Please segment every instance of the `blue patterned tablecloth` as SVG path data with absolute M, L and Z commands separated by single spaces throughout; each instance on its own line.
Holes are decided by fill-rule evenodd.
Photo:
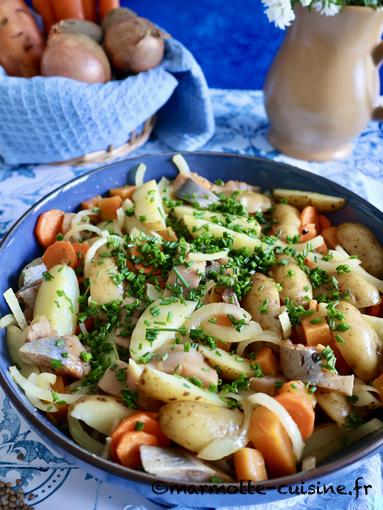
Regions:
M 150 510 L 160 508 L 129 491 L 103 484 L 68 462 L 45 445 L 14 410 L 0 388 L 0 480 L 13 482 L 17 479 L 22 479 L 26 493 L 35 495 L 31 502 L 39 510 L 62 510 L 69 507 L 84 510 L 122 510 L 128 505 L 141 505 Z M 372 122 L 355 142 L 353 152 L 347 160 L 320 164 L 293 160 L 280 154 L 271 147 L 266 140 L 267 122 L 263 106 L 262 95 L 259 91 L 235 91 L 213 90 L 212 95 L 217 127 L 216 134 L 203 150 L 220 151 L 260 156 L 290 163 L 326 177 L 341 184 L 367 199 L 383 211 L 383 126 Z M 0 165 L 0 235 L 4 234 L 21 214 L 42 197 L 63 183 L 91 169 L 89 166 L 80 168 L 39 166 L 4 167 Z M 373 493 L 368 497 L 355 500 L 352 496 L 336 499 L 331 495 L 306 498 L 301 497 L 275 504 L 256 506 L 260 510 L 287 508 L 298 510 L 306 508 L 340 510 L 383 510 L 381 458 L 377 455 L 356 471 L 348 475 L 341 483 L 349 483 L 351 489 L 356 478 L 362 475 L 364 483 L 373 485 Z M 164 151 L 169 149 L 156 140 L 152 140 L 134 154 Z M 191 496 L 190 507 L 194 503 Z

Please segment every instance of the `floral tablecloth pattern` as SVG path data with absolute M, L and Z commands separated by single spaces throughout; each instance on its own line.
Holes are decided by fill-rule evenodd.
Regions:
M 24 482 L 25 493 L 35 495 L 30 503 L 40 510 L 62 510 L 70 507 L 85 510 L 122 510 L 127 506 L 143 506 L 150 510 L 155 510 L 159 507 L 130 492 L 100 482 L 68 462 L 45 445 L 41 438 L 37 437 L 12 407 L 0 388 L 0 480 L 13 482 L 20 477 Z M 267 121 L 263 105 L 262 92 L 256 91 L 211 90 L 216 121 L 216 134 L 202 150 L 218 151 L 259 156 L 292 164 L 329 178 L 352 190 L 383 210 L 383 124 L 371 123 L 355 142 L 352 154 L 345 160 L 320 164 L 295 160 L 282 155 L 271 147 L 266 138 Z M 4 234 L 25 211 L 42 197 L 65 182 L 94 168 L 94 166 L 78 167 L 61 166 L 57 167 L 24 165 L 19 167 L 8 167 L 0 164 L 0 235 Z M 369 460 L 369 469 L 360 468 L 355 475 L 367 476 L 374 487 L 374 494 L 370 499 L 356 502 L 346 498 L 342 504 L 334 502 L 331 497 L 313 498 L 308 502 L 300 498 L 294 498 L 281 504 L 262 505 L 262 509 L 293 508 L 369 509 L 374 510 L 383 509 L 381 463 L 378 455 Z M 133 155 L 170 150 L 154 138 Z M 347 476 L 351 481 L 354 474 Z

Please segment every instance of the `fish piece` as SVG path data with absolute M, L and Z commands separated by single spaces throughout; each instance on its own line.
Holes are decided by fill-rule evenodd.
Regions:
M 47 269 L 45 265 L 42 261 L 41 257 L 35 259 L 31 262 L 25 266 L 21 272 L 18 282 L 19 289 L 33 285 L 38 282 L 42 280 L 43 274 Z
M 181 285 L 183 288 L 183 295 L 186 299 L 188 297 L 192 289 L 197 289 L 203 276 L 205 275 L 206 267 L 206 261 L 200 262 L 191 262 L 186 265 L 178 265 L 173 268 L 169 275 L 163 295 L 167 297 L 171 296 L 173 293 L 171 289 L 176 283 Z
M 44 338 L 48 337 L 57 336 L 57 332 L 53 328 L 49 320 L 44 316 L 40 316 L 31 323 L 28 327 L 28 332 L 26 338 L 26 342 L 30 342 L 36 340 L 40 338 Z
M 218 196 L 213 193 L 206 187 L 202 185 L 193 178 L 189 177 L 179 174 L 172 184 L 172 191 L 176 197 L 191 203 L 196 202 L 202 207 L 206 207 L 210 205 L 219 201 Z
M 127 370 L 129 365 L 123 361 L 118 360 L 113 367 L 107 369 L 97 384 L 100 389 L 106 393 L 110 395 L 117 396 L 121 396 L 121 391 L 127 384 Z
M 16 294 L 17 299 L 24 304 L 25 309 L 24 310 L 25 315 L 28 315 L 29 318 L 33 317 L 33 311 L 36 299 L 37 293 L 41 283 L 41 280 L 38 280 L 37 282 L 31 285 L 21 288 Z

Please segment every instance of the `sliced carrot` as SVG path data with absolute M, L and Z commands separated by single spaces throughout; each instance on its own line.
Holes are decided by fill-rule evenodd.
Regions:
M 282 476 L 295 473 L 296 471 L 296 459 L 292 447 L 291 441 L 285 429 L 276 414 L 262 406 L 257 406 L 254 410 L 252 416 L 249 431 L 249 438 L 254 447 L 261 452 L 264 458 L 268 474 L 272 477 Z
M 381 303 L 368 307 L 365 314 L 376 317 L 381 317 L 382 315 L 383 307 L 382 303 L 383 303 L 382 301 Z
M 319 226 L 319 232 L 321 232 L 326 229 L 331 228 L 332 225 L 330 220 L 325 216 L 320 214 L 319 216 L 318 214 Z
M 309 224 L 304 224 L 300 229 L 300 235 L 299 242 L 303 243 L 311 240 L 317 236 L 317 231 L 316 227 L 314 223 L 307 223 Z
M 319 253 L 323 255 L 326 255 L 328 252 L 328 248 L 325 242 L 322 243 L 322 244 L 315 249 L 315 252 Z
M 66 19 L 77 19 L 84 20 L 84 13 L 82 4 L 82 0 L 51 0 L 56 22 Z
M 89 248 L 89 244 L 86 242 L 76 242 L 72 244 L 75 251 L 77 258 L 77 260 L 76 267 L 80 266 L 83 262 L 87 252 L 88 252 Z
M 141 465 L 140 452 L 140 446 L 146 445 L 149 446 L 159 446 L 158 438 L 154 435 L 143 431 L 129 431 L 122 436 L 116 447 L 116 459 L 123 465 L 130 468 L 137 468 Z
M 214 317 L 217 325 L 227 327 L 233 327 L 233 324 L 229 317 L 225 314 L 219 314 Z
M 305 265 L 310 269 L 312 269 L 316 268 L 316 264 L 314 262 L 307 258 L 305 258 L 304 261 Z
M 314 224 L 316 227 L 319 223 L 319 221 L 317 212 L 314 206 L 307 206 L 302 210 L 301 215 L 301 222 L 302 226 L 303 226 L 310 224 Z
M 56 209 L 52 209 L 41 214 L 37 222 L 35 229 L 35 234 L 37 239 L 41 246 L 46 248 L 50 245 L 55 242 L 56 236 L 60 233 L 64 215 L 63 211 Z
M 128 185 L 122 187 L 109 189 L 109 192 L 110 196 L 118 196 L 123 200 L 127 199 L 131 199 L 136 189 L 136 186 L 132 185 Z
M 295 394 L 293 395 L 298 395 L 302 398 L 306 399 L 312 408 L 314 408 L 317 402 L 315 395 L 312 393 L 310 393 L 306 385 L 302 381 L 298 380 L 293 380 L 287 382 L 283 384 L 279 390 L 280 394 L 285 392 Z
M 45 31 L 48 34 L 52 25 L 55 23 L 55 16 L 52 5 L 51 0 L 32 0 L 32 6 L 35 11 L 43 18 Z
M 100 208 L 100 213 L 102 221 L 109 221 L 117 219 L 117 210 L 122 206 L 122 200 L 120 196 L 112 196 L 114 197 L 101 198 L 98 203 L 98 207 Z
M 312 310 L 316 310 L 317 308 L 318 303 L 317 300 L 313 300 L 315 299 L 311 300 L 310 300 L 308 309 Z
M 383 373 L 375 379 L 374 380 L 372 384 L 379 392 L 379 397 L 382 402 L 383 402 Z
M 302 435 L 303 440 L 309 438 L 312 434 L 314 429 L 315 413 L 309 402 L 300 395 L 289 392 L 283 392 L 276 396 L 275 398 L 289 413 L 297 425 Z
M 279 373 L 277 360 L 271 348 L 269 347 L 264 347 L 258 351 L 255 356 L 255 362 L 259 364 L 260 367 L 265 375 L 270 375 L 274 376 Z
M 100 18 L 103 19 L 112 9 L 119 8 L 120 6 L 120 0 L 100 0 L 99 3 L 99 10 Z
M 56 425 L 60 425 L 66 422 L 68 409 L 68 404 L 55 404 L 57 408 L 57 412 L 47 412 L 46 414 L 48 418 Z M 57 374 L 56 382 L 52 386 L 52 390 L 58 393 L 66 393 L 66 390 L 64 381 L 63 376 Z
M 171 241 L 169 242 L 176 241 L 178 239 L 176 234 L 172 228 L 173 227 L 167 227 L 167 229 L 166 230 L 158 231 L 156 232 L 166 241 Z
M 43 255 L 42 259 L 48 270 L 58 264 L 65 264 L 73 268 L 77 266 L 77 257 L 76 252 L 72 244 L 68 241 L 56 241 L 47 248 Z
M 348 375 L 352 372 L 351 368 L 346 361 L 343 356 L 338 346 L 336 341 L 334 331 L 332 334 L 333 337 L 332 340 L 329 344 L 334 353 L 336 360 L 335 367 L 337 371 L 338 371 L 340 375 Z
M 82 5 L 85 19 L 89 21 L 95 22 L 97 21 L 97 17 L 96 0 L 82 0 Z
M 332 336 L 331 331 L 327 322 L 326 318 L 322 316 L 315 312 L 314 314 L 307 317 L 303 318 L 301 322 L 303 338 L 305 343 L 309 346 L 315 346 L 319 344 L 325 345 L 329 344 L 332 340 Z
M 268 479 L 264 460 L 262 454 L 258 450 L 251 448 L 241 448 L 235 452 L 233 457 L 236 476 L 238 481 L 251 481 L 256 482 Z
M 99 202 L 102 197 L 99 195 L 96 196 L 82 202 L 81 204 L 81 208 L 84 209 L 89 209 L 98 208 L 98 206 Z
M 336 227 L 329 227 L 331 228 L 324 229 L 321 234 L 325 240 L 326 243 L 328 247 L 334 249 L 339 243 L 337 236 L 337 231 Z
M 147 275 L 157 275 L 161 273 L 160 269 L 156 269 L 151 265 L 144 265 L 143 263 L 139 262 L 133 262 L 135 270 L 138 271 Z M 143 258 L 143 256 L 139 251 L 137 246 L 131 248 L 130 252 L 131 252 L 132 257 L 136 257 Z

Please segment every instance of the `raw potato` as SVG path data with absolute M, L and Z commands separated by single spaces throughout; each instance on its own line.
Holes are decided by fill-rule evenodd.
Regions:
M 365 382 L 368 382 L 379 375 L 379 359 L 381 355 L 381 343 L 377 334 L 373 328 L 363 318 L 362 314 L 351 304 L 344 302 L 340 302 L 337 306 L 337 310 L 341 312 L 344 316 L 344 322 L 350 326 L 348 330 L 340 333 L 345 343 L 337 343 L 337 346 L 348 364 L 356 375 Z
M 0 64 L 10 76 L 28 77 L 32 77 L 40 74 L 40 66 L 45 44 L 41 33 L 32 14 L 23 2 L 16 0 L 2 0 L 0 4 Z
M 197 306 L 197 302 L 193 301 L 177 302 L 165 304 L 161 298 L 149 305 L 140 317 L 132 334 L 130 344 L 130 352 L 133 359 L 138 362 L 143 354 L 154 352 L 175 340 L 176 331 L 160 331 L 155 340 L 151 341 L 146 339 L 146 335 L 147 329 L 154 328 L 160 328 L 154 321 L 167 324 L 163 328 L 175 330 L 182 326 L 185 321 L 193 312 Z M 154 317 L 151 313 L 152 308 L 157 308 L 160 310 L 159 315 Z M 170 312 L 172 317 L 171 324 L 167 321 Z
M 43 280 L 38 290 L 34 309 L 33 318 L 36 319 L 41 316 L 45 316 L 59 336 L 71 335 L 75 333 L 79 306 L 78 300 L 79 296 L 79 286 L 77 276 L 74 270 L 68 266 L 64 265 L 55 265 L 49 272 L 52 278 L 48 280 Z
M 121 300 L 123 296 L 123 288 L 122 284 L 115 285 L 111 277 L 113 274 L 117 274 L 118 269 L 113 258 L 111 257 L 101 257 L 96 255 L 88 266 L 86 275 L 90 281 L 90 296 L 92 300 L 99 304 L 104 304 L 112 301 Z
M 288 236 L 292 238 L 300 234 L 299 230 L 301 225 L 301 221 L 299 211 L 294 207 L 290 205 L 286 204 L 277 204 L 274 206 L 273 217 L 274 223 L 273 227 L 273 231 L 275 234 L 279 234 L 281 239 L 285 241 Z
M 240 378 L 242 374 L 251 377 L 253 372 L 248 361 L 236 355 L 233 355 L 219 348 L 211 349 L 208 347 L 201 344 L 198 347 L 199 353 L 200 351 L 210 364 L 214 368 L 218 367 L 219 374 L 225 379 L 234 380 Z
M 184 216 L 183 220 L 189 232 L 193 237 L 198 238 L 203 232 L 208 232 L 215 238 L 222 238 L 225 234 L 229 234 L 233 239 L 232 249 L 237 250 L 244 248 L 254 251 L 258 247 L 266 250 L 267 245 L 256 238 L 251 237 L 245 234 L 237 232 L 221 226 L 217 224 L 211 223 L 206 220 L 197 219 L 192 216 Z
M 363 276 L 353 271 L 346 273 L 336 275 L 336 278 L 339 284 L 339 291 L 344 292 L 349 291 L 349 297 L 348 302 L 358 308 L 365 308 L 380 303 L 381 299 L 379 291 L 370 283 L 365 280 Z
M 139 187 L 133 194 L 133 199 L 135 206 L 135 217 L 139 221 L 152 230 L 158 231 L 159 230 L 166 230 L 165 212 L 163 207 L 161 195 L 155 180 L 151 180 Z
M 320 390 L 318 389 L 315 393 L 316 398 L 319 405 L 331 419 L 335 421 L 339 426 L 343 427 L 346 423 L 347 418 L 351 412 L 351 407 L 345 396 L 337 392 L 333 391 Z
M 296 264 L 294 262 L 290 262 L 285 265 L 281 265 L 277 264 L 272 267 L 272 276 L 277 283 L 281 284 L 282 288 L 280 292 L 280 296 L 283 302 L 288 298 L 296 305 L 305 305 L 312 299 L 313 293 L 312 287 L 309 279 L 305 272 Z
M 383 277 L 383 248 L 371 230 L 362 224 L 354 223 L 343 223 L 337 227 L 337 236 L 340 243 L 345 250 L 351 255 L 357 255 L 361 262 L 362 267 L 369 273 L 378 278 Z
M 165 402 L 180 401 L 191 401 L 202 402 L 223 408 L 227 406 L 221 398 L 216 394 L 207 390 L 202 389 L 188 381 L 187 379 L 180 376 L 172 375 L 162 372 L 148 365 L 143 371 L 139 381 L 139 390 L 149 397 Z
M 329 212 L 338 210 L 344 206 L 346 202 L 344 198 L 313 192 L 285 189 L 273 189 L 273 196 L 275 200 L 287 200 L 287 203 L 300 209 L 310 205 L 314 206 L 318 212 Z
M 124 418 L 136 412 L 126 407 L 114 397 L 102 395 L 93 395 L 83 397 L 70 406 L 69 410 L 69 414 L 73 417 L 84 422 L 89 426 L 101 433 L 109 436 L 112 431 L 113 426 Z
M 256 273 L 253 277 L 251 288 L 242 301 L 242 305 L 251 315 L 253 320 L 259 323 L 263 330 L 271 330 L 281 334 L 281 324 L 277 316 L 281 313 L 280 299 L 278 290 L 274 280 L 260 273 Z M 266 313 L 261 313 L 261 308 L 265 301 L 267 302 L 267 309 Z
M 178 444 L 194 452 L 199 452 L 210 442 L 215 438 L 229 434 L 234 433 L 239 430 L 243 420 L 243 415 L 238 411 L 226 409 L 203 403 L 182 401 L 170 403 L 163 406 L 160 412 L 160 425 L 162 430 L 167 436 Z

